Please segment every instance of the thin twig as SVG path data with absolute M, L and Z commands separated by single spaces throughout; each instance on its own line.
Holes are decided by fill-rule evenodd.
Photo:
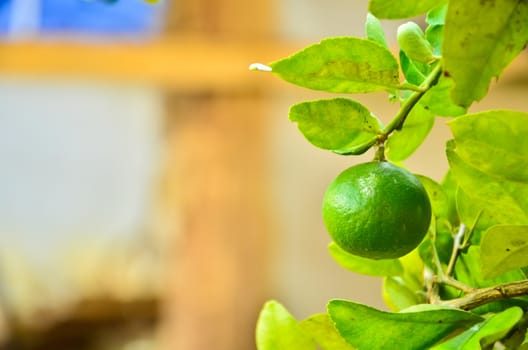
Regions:
M 453 287 L 465 293 L 465 294 L 469 294 L 475 292 L 477 289 L 473 287 L 467 285 L 449 276 L 442 276 L 444 277 L 435 276 L 435 278 L 433 278 L 433 282 L 439 284 L 441 284 Z
M 466 226 L 462 223 L 459 228 L 458 232 L 456 234 L 453 238 L 454 241 L 450 259 L 445 274 L 447 276 L 451 276 L 454 270 L 455 264 L 462 245 L 462 241 L 464 237 L 466 228 Z

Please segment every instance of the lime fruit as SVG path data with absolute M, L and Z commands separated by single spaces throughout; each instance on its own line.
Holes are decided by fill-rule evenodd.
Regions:
M 329 186 L 325 194 L 323 202 L 323 217 L 327 230 L 336 244 L 349 253 L 366 258 L 377 259 L 398 258 L 408 253 L 416 247 L 423 239 L 428 230 L 431 218 L 431 205 L 425 189 L 417 178 L 406 170 L 385 161 L 374 161 L 353 166 L 342 172 Z

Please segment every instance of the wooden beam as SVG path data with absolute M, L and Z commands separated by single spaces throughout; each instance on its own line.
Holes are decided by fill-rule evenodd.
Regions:
M 158 40 L 139 42 L 101 43 L 82 43 L 67 41 L 13 42 L 0 44 L 0 76 L 85 78 L 113 80 L 129 83 L 142 83 L 173 90 L 192 91 L 214 90 L 223 91 L 238 89 L 258 88 L 275 80 L 268 75 L 248 72 L 248 64 L 258 61 L 266 63 L 292 53 L 296 45 L 257 41 L 212 40 L 204 37 L 172 37 Z
M 179 208 L 180 225 L 170 264 L 170 278 L 164 305 L 163 342 L 166 349 L 199 350 L 203 349 L 238 350 L 255 348 L 254 331 L 259 309 L 269 296 L 269 245 L 273 235 L 270 213 L 266 135 L 268 118 L 267 101 L 259 97 L 206 95 L 191 97 L 173 97 L 169 103 L 170 116 L 168 130 L 167 167 L 164 194 L 168 208 Z

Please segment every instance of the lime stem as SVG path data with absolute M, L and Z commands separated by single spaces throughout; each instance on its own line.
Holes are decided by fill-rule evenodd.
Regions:
M 381 140 L 385 141 L 390 134 L 395 130 L 399 130 L 403 125 L 407 117 L 413 108 L 424 94 L 433 86 L 435 85 L 442 71 L 442 66 L 439 60 L 435 65 L 430 73 L 420 86 L 415 91 L 403 104 L 398 112 L 392 120 L 386 126 L 382 131 L 380 137 Z

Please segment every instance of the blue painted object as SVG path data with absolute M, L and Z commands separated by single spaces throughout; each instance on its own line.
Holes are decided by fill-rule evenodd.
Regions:
M 116 36 L 128 35 L 133 36 L 158 33 L 161 26 L 164 5 L 147 3 L 142 0 L 12 0 L 0 0 L 0 34 L 9 36 L 26 35 L 50 34 Z

